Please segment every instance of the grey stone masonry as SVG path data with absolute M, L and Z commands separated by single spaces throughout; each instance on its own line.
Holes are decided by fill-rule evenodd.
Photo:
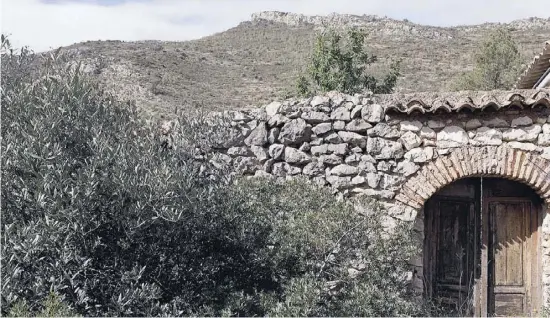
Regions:
M 224 164 L 230 163 L 237 174 L 252 176 L 269 176 L 286 179 L 302 176 L 322 185 L 328 186 L 345 196 L 368 195 L 380 201 L 389 209 L 392 219 L 413 222 L 420 218 L 424 202 L 438 190 L 449 183 L 468 176 L 494 176 L 520 181 L 532 187 L 548 205 L 550 201 L 550 96 L 548 91 L 528 91 L 496 96 L 478 94 L 472 97 L 449 95 L 442 96 L 432 95 L 426 98 L 390 95 L 346 95 L 334 92 L 308 99 L 274 102 L 257 110 L 226 112 L 232 125 L 242 136 L 231 135 L 222 143 L 228 145 L 218 149 Z M 550 292 L 550 213 L 545 213 L 543 222 L 542 245 L 543 282 L 546 292 Z

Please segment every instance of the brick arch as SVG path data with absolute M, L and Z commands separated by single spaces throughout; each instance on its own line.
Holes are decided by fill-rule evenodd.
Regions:
M 523 183 L 533 188 L 546 203 L 550 205 L 550 160 L 544 159 L 539 154 L 503 146 L 470 147 L 456 148 L 451 149 L 448 154 L 442 155 L 426 164 L 411 178 L 403 185 L 400 191 L 396 196 L 396 200 L 416 209 L 422 208 L 425 202 L 441 188 L 453 182 L 463 178 L 481 176 L 505 178 Z

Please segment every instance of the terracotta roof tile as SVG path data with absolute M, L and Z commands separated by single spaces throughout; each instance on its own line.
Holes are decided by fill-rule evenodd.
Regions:
M 550 67 L 550 41 L 547 41 L 544 46 L 543 50 L 540 54 L 535 56 L 533 60 L 527 67 L 523 74 L 519 77 L 517 82 L 514 88 L 521 89 L 531 89 L 537 82 L 540 78 Z
M 490 108 L 496 110 L 508 108 L 516 108 L 521 109 L 539 106 L 550 108 L 550 89 L 542 89 L 534 90 L 531 89 L 527 90 L 495 91 L 470 91 L 448 92 L 428 92 L 404 94 L 398 94 L 376 95 L 377 102 L 384 106 L 386 113 L 430 113 L 470 111 L 482 111 Z

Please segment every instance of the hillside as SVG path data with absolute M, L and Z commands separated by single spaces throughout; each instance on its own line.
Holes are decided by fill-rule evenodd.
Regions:
M 364 27 L 368 32 L 368 46 L 371 52 L 379 56 L 381 62 L 371 70 L 376 74 L 393 58 L 403 58 L 403 76 L 398 83 L 397 92 L 445 90 L 452 79 L 461 72 L 471 68 L 471 55 L 485 33 L 500 24 L 487 24 L 473 26 L 435 27 L 368 15 L 358 16 L 336 14 L 320 17 L 313 17 L 277 12 L 263 12 L 253 15 L 252 19 L 226 31 L 197 40 L 182 42 L 143 41 L 139 42 L 101 41 L 80 43 L 64 48 L 72 54 L 75 59 L 84 60 L 85 69 L 93 74 L 109 89 L 122 98 L 134 99 L 146 116 L 156 118 L 163 116 L 170 117 L 176 107 L 182 109 L 196 108 L 210 110 L 216 110 L 257 106 L 282 97 L 293 87 L 296 76 L 305 64 L 316 34 L 321 27 L 328 25 L 342 27 L 353 25 Z M 550 19 L 532 18 L 504 24 L 511 28 L 527 63 L 540 51 L 544 42 L 550 38 Z

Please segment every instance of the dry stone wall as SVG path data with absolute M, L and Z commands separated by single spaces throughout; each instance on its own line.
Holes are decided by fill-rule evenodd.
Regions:
M 550 113 L 548 108 L 455 113 L 407 115 L 386 113 L 386 106 L 379 102 L 377 96 L 331 93 L 302 100 L 290 100 L 272 103 L 262 108 L 249 111 L 226 113 L 231 121 L 231 130 L 220 142 L 214 161 L 231 165 L 237 173 L 250 176 L 260 176 L 285 179 L 297 177 L 305 177 L 320 185 L 329 186 L 344 196 L 367 195 L 380 201 L 387 209 L 388 227 L 396 219 L 413 222 L 417 231 L 419 243 L 423 241 L 423 203 L 440 188 L 463 177 L 479 175 L 492 175 L 521 181 L 535 188 L 546 202 L 550 201 L 550 139 Z M 550 218 L 546 212 L 543 224 L 542 243 L 543 280 L 546 292 L 550 293 Z M 414 261 L 417 269 L 412 277 L 415 287 L 422 288 L 422 264 L 421 259 Z
M 449 155 L 456 148 L 506 147 L 536 154 L 545 159 L 550 159 L 550 123 L 548 110 L 532 111 L 520 111 L 516 110 L 470 114 L 466 113 L 433 115 L 386 115 L 384 106 L 378 103 L 376 96 L 352 96 L 335 93 L 297 101 L 274 102 L 262 108 L 246 112 L 229 112 L 233 131 L 220 146 L 219 160 L 232 164 L 236 171 L 245 175 L 270 176 L 281 178 L 290 178 L 301 175 L 319 184 L 330 186 L 346 195 L 365 194 L 387 201 L 393 200 L 404 182 L 418 171 L 423 165 L 440 157 Z

